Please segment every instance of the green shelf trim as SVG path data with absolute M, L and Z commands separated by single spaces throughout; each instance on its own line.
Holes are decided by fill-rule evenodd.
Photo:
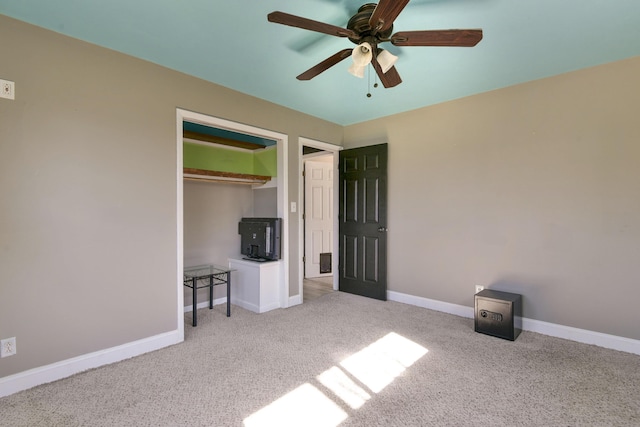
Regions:
M 261 150 L 253 152 L 254 158 L 254 174 L 259 175 L 266 175 L 274 177 L 278 176 L 277 175 L 277 148 L 269 148 L 267 149 Z

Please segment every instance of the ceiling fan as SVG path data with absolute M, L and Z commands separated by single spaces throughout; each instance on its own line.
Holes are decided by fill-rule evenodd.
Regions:
M 351 55 L 354 62 L 348 71 L 359 77 L 364 76 L 364 69 L 368 64 L 372 65 L 385 88 L 394 87 L 402 82 L 394 64 L 397 57 L 377 46 L 387 41 L 396 46 L 434 46 L 473 47 L 482 39 L 482 29 L 463 29 L 407 31 L 393 33 L 393 22 L 409 2 L 409 0 L 380 0 L 379 3 L 368 3 L 363 5 L 349 20 L 345 28 L 277 11 L 268 14 L 268 21 L 340 37 L 346 37 L 358 47 L 343 49 L 297 76 L 297 80 L 310 80 Z

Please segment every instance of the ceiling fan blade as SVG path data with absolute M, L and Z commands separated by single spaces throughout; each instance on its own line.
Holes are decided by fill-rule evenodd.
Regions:
M 380 0 L 372 14 L 369 21 L 372 31 L 374 35 L 378 32 L 382 32 L 392 27 L 394 21 L 400 13 L 409 2 L 409 0 Z
M 458 30 L 455 29 L 451 30 L 435 30 L 415 31 L 397 32 L 391 36 L 391 43 L 396 46 L 434 46 L 473 47 L 482 40 L 483 34 L 482 29 L 470 29 Z
M 297 76 L 297 80 L 309 80 L 330 68 L 346 58 L 351 56 L 352 49 L 348 48 L 340 51 L 328 58 L 314 66 L 308 70 Z
M 396 86 L 402 82 L 401 78 L 395 67 L 391 67 L 386 73 L 382 73 L 382 69 L 376 58 L 373 58 L 371 62 L 381 82 L 385 88 L 390 88 Z
M 340 37 L 347 37 L 359 39 L 359 36 L 354 31 L 329 24 L 289 14 L 282 12 L 276 11 L 268 14 L 268 21 L 271 22 L 309 30 Z

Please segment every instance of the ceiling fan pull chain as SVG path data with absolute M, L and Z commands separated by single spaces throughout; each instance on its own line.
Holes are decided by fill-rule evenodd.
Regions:
M 371 67 L 367 67 L 368 81 L 368 91 L 366 95 L 369 99 L 372 95 L 371 94 L 371 89 L 370 91 L 371 85 L 370 79 L 371 75 Z

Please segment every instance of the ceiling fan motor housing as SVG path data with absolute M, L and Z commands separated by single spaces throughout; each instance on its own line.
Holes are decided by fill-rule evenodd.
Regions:
M 358 12 L 351 17 L 347 24 L 347 28 L 355 32 L 359 36 L 358 39 L 349 37 L 349 40 L 355 44 L 359 44 L 367 40 L 372 46 L 377 44 L 380 40 L 388 40 L 393 31 L 393 26 L 384 31 L 376 33 L 374 37 L 370 34 L 372 29 L 369 23 L 371 17 L 377 5 L 376 3 L 366 3 L 358 9 Z

